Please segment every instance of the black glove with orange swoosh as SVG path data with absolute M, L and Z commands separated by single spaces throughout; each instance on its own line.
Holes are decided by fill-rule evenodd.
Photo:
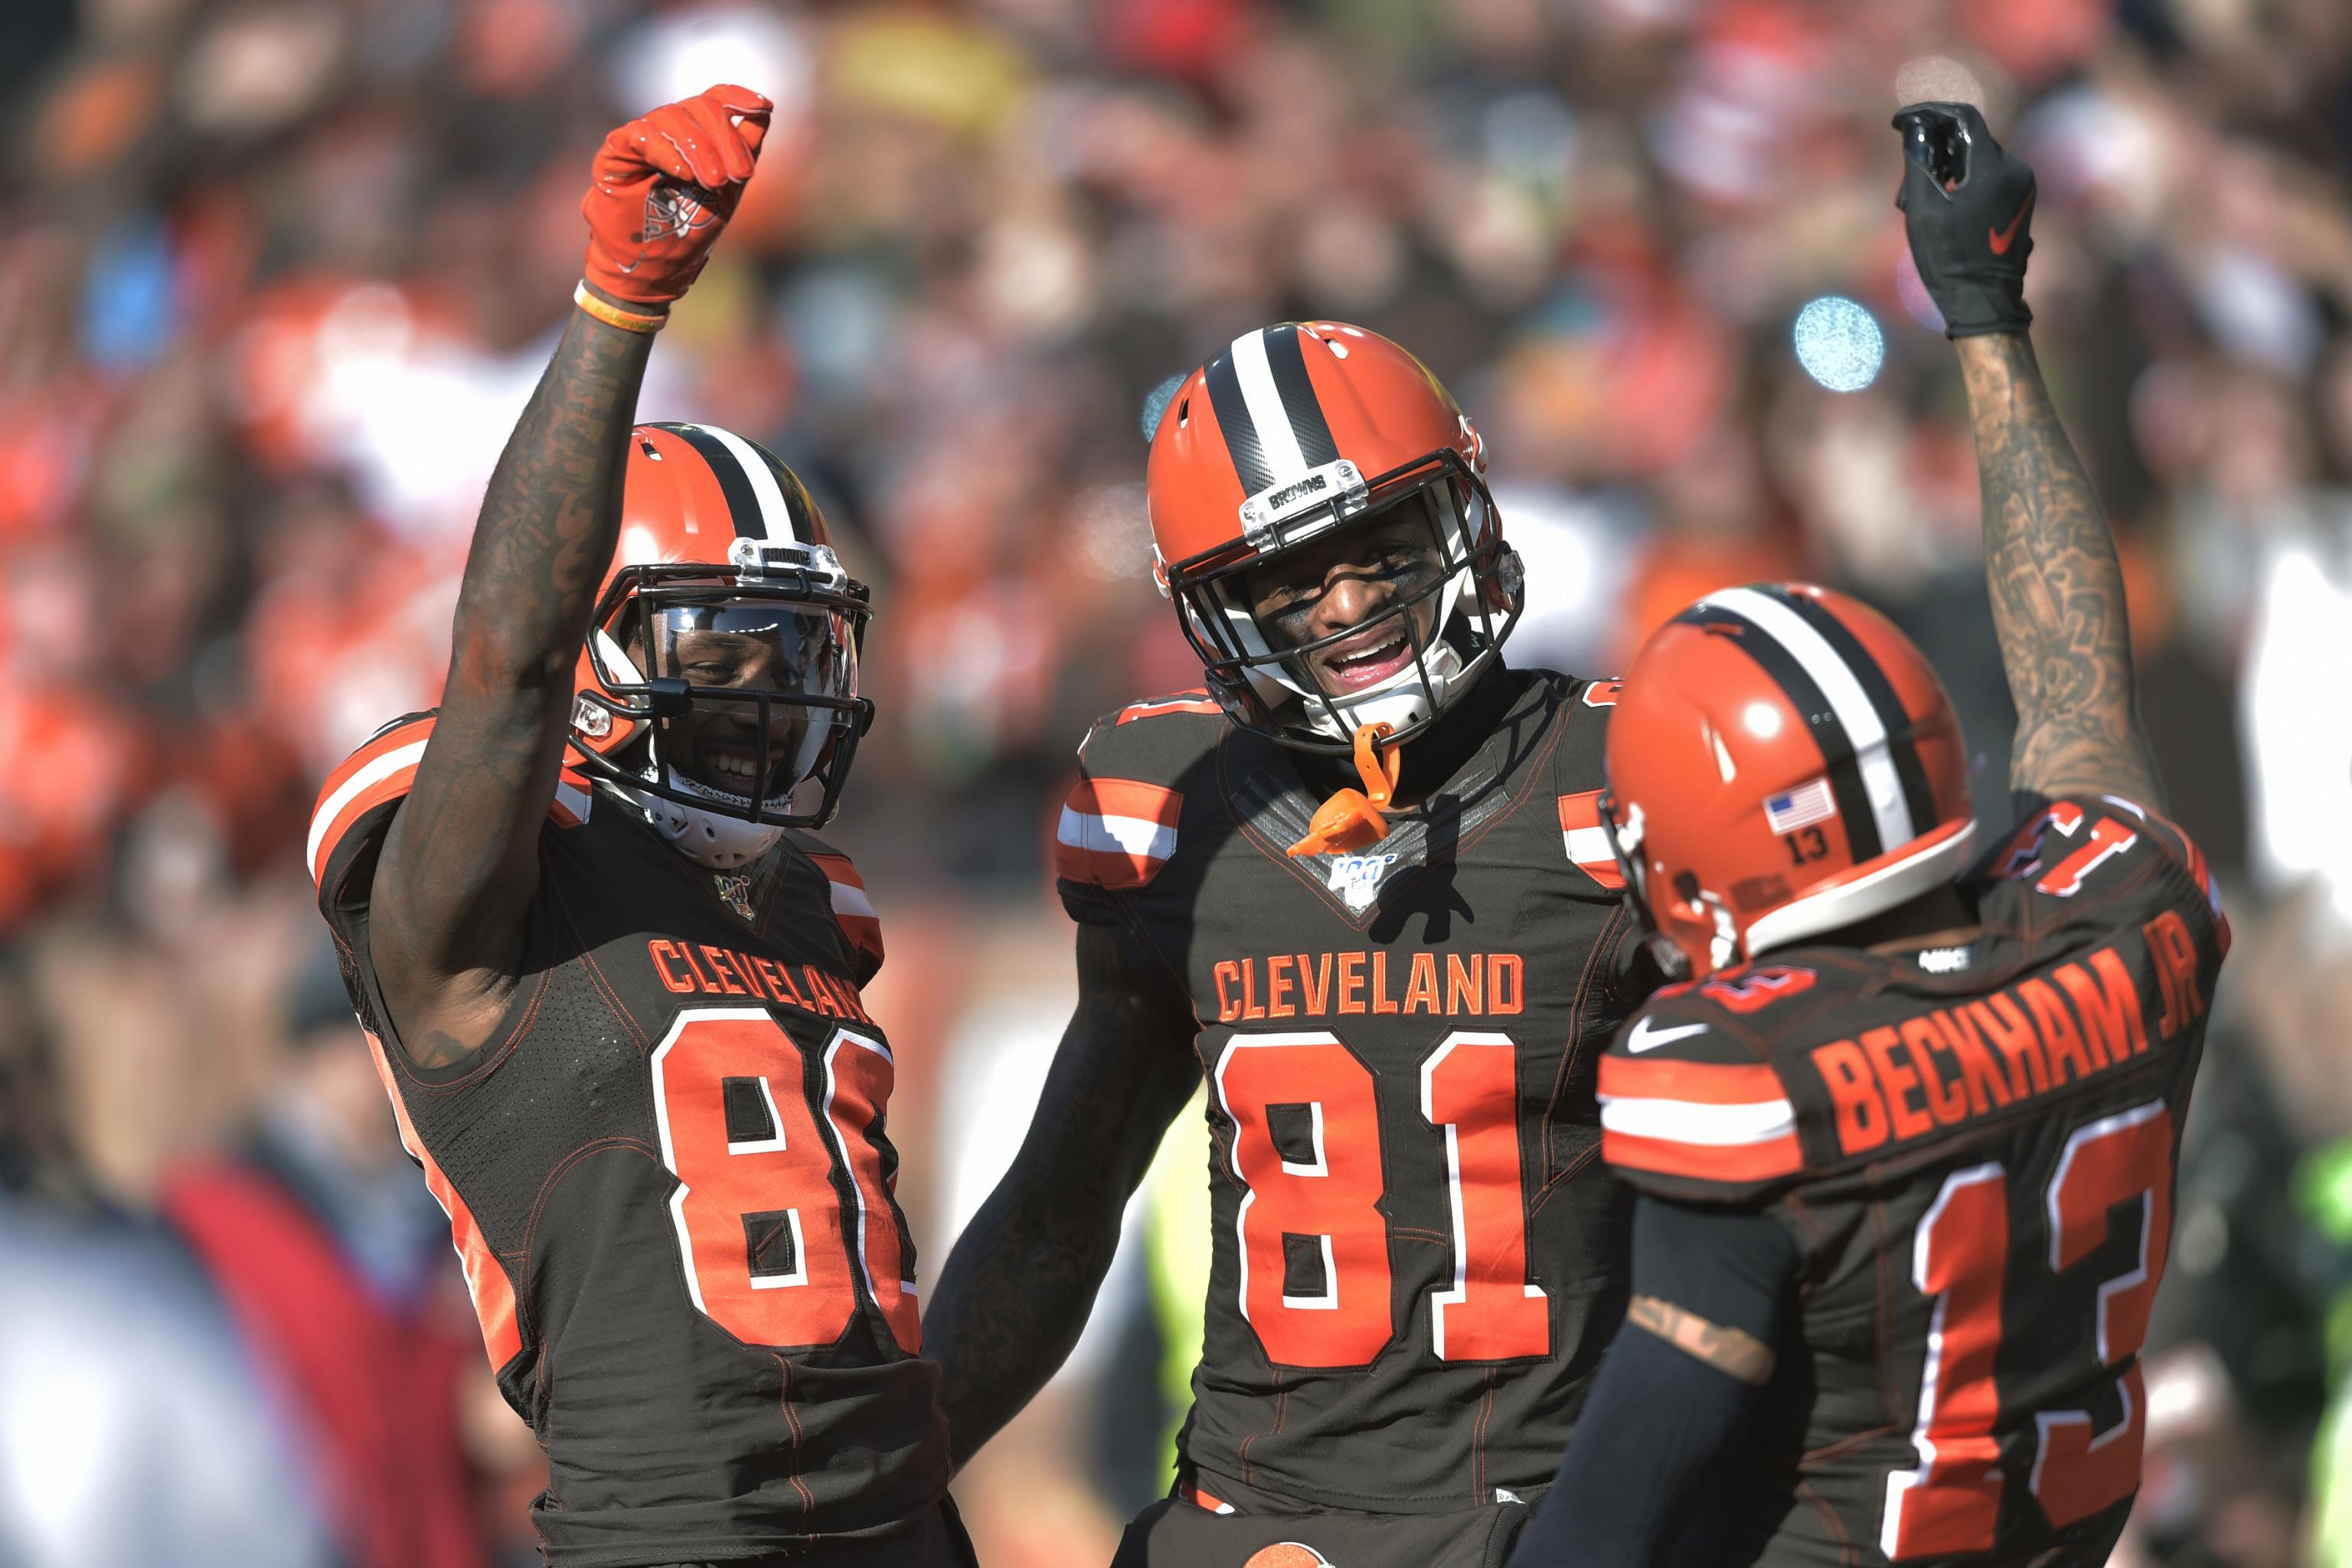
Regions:
M 1905 214 L 1910 248 L 1922 280 L 1945 320 L 1948 337 L 2024 331 L 2033 318 L 2022 297 L 2037 182 L 2030 165 L 2001 148 L 1973 105 L 1955 102 L 1923 102 L 1905 107 L 1892 121 L 1905 139 L 1906 170 L 1896 205 Z

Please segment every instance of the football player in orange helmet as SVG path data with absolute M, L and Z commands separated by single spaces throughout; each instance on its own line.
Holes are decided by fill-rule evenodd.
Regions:
M 1158 572 L 1204 666 L 1210 692 L 1236 722 L 1305 751 L 1349 755 L 1358 731 L 1384 723 L 1383 750 L 1403 744 L 1470 689 L 1496 658 L 1523 605 L 1522 578 L 1485 483 L 1486 450 L 1470 420 L 1418 360 L 1385 338 L 1335 322 L 1248 333 L 1178 387 L 1153 438 L 1149 489 Z
M 1974 422 L 1995 628 L 2019 718 L 2012 772 L 2019 826 L 1979 858 L 1953 709 L 1918 649 L 1866 606 L 1822 589 L 1766 584 L 1709 595 L 1651 637 L 1629 673 L 1608 742 L 1605 832 L 1621 850 L 1628 900 L 1688 983 L 1659 992 L 1608 1048 L 1598 1076 L 1606 1161 L 1636 1189 L 1633 1303 L 1550 1495 L 1511 1560 L 1514 1568 L 1645 1568 L 1653 1563 L 2105 1564 L 2137 1490 L 2148 1401 L 2138 1360 L 2169 1241 L 2175 1156 L 2229 930 L 2196 845 L 2158 813 L 2164 802 L 2137 714 L 2122 575 L 2106 521 L 2041 381 L 2021 292 L 2034 180 L 1968 105 L 1922 104 L 1896 116 L 1909 153 L 1902 197 L 1914 254 L 1956 343 Z
M 1486 447 L 1453 397 L 1409 352 L 1361 328 L 1318 320 L 1245 332 L 1181 384 L 1160 416 L 1150 456 L 1148 504 L 1163 582 L 1204 668 L 1206 689 L 1139 702 L 1095 725 L 1056 829 L 1059 890 L 1078 928 L 1079 1000 L 1027 1141 L 945 1268 L 928 1316 L 957 1457 L 967 1457 L 1023 1405 L 1071 1346 L 1117 1241 L 1121 1212 L 1171 1118 L 1207 1079 L 1214 1268 L 1177 1491 L 1130 1527 L 1118 1563 L 1235 1567 L 1264 1551 L 1366 1567 L 1492 1563 L 1549 1475 L 1623 1298 L 1626 1193 L 1597 1169 L 1593 1049 L 1636 993 L 1622 968 L 1639 952 L 1596 809 L 1612 685 L 1502 663 L 1524 586 L 1484 477 Z
M 701 268 L 752 172 L 770 112 L 760 95 L 722 86 L 623 126 L 598 153 L 586 202 L 590 247 L 572 320 L 488 487 L 462 587 L 442 706 L 391 723 L 329 777 L 312 820 L 309 860 L 406 1145 L 447 1213 L 499 1386 L 547 1447 L 551 1481 L 533 1515 L 551 1564 L 835 1563 L 859 1568 L 951 1568 L 972 1560 L 951 1505 L 935 1367 L 920 1358 L 911 1241 L 892 1194 L 898 1160 L 884 1131 L 895 1061 L 859 994 L 883 958 L 878 923 L 854 868 L 807 831 L 831 817 L 871 710 L 856 677 L 868 594 L 843 570 L 817 506 L 779 459 L 735 433 L 690 424 L 631 425 L 654 334 Z
M 835 816 L 856 743 L 872 720 L 872 701 L 857 695 L 857 656 L 869 610 L 867 588 L 849 577 L 834 551 L 826 521 L 797 476 L 763 447 L 725 430 L 688 424 L 654 424 L 632 431 L 617 547 L 577 663 L 571 743 L 584 772 L 608 780 L 642 805 L 654 826 L 687 857 L 717 871 L 743 867 L 769 854 L 787 826 L 821 827 Z
M 1959 724 L 1938 677 L 1909 639 L 1867 605 L 1818 587 L 1763 584 L 1717 592 L 1687 608 L 1649 639 L 1633 668 L 1653 676 L 1636 695 L 1632 674 L 1612 724 L 1602 820 L 1663 971 L 1677 978 L 1706 975 L 1762 951 L 1854 924 L 1923 896 L 1957 912 L 1954 883 L 1975 850 L 1975 826 Z

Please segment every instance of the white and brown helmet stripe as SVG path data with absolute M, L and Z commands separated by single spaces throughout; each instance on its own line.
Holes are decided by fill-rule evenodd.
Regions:
M 1203 373 L 1218 424 L 1244 493 L 1253 496 L 1301 479 L 1340 458 L 1306 366 L 1297 323 L 1282 323 L 1243 334 L 1233 341 L 1227 352 L 1209 363 Z
M 793 471 L 763 447 L 729 430 L 692 423 L 663 422 L 642 426 L 675 435 L 702 458 L 719 487 L 738 536 L 772 544 L 831 545 L 830 531 L 819 508 Z

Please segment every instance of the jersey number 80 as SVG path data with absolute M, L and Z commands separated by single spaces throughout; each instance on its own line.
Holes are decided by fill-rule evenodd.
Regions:
M 824 1131 L 812 1112 L 803 1048 L 764 1008 L 709 1008 L 683 1011 L 650 1057 L 662 1159 L 679 1182 L 668 1203 L 691 1298 L 705 1315 L 748 1344 L 796 1348 L 835 1343 L 850 1325 L 857 1300 L 853 1264 L 899 1346 L 910 1355 L 919 1351 L 918 1305 L 883 1153 L 883 1116 L 894 1081 L 894 1062 L 882 1041 L 846 1027 L 835 1029 L 821 1051 Z M 845 1167 L 852 1201 L 845 1207 L 834 1174 Z

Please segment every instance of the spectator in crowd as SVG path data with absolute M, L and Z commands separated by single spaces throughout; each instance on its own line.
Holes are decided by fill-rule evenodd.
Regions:
M 268 1373 L 303 1434 L 317 1517 L 329 1521 L 352 1568 L 488 1568 L 474 1459 L 467 1451 L 467 1402 L 496 1401 L 449 1247 L 447 1223 L 405 1156 L 367 1044 L 352 1015 L 331 947 L 322 938 L 295 979 L 289 1022 L 289 1058 L 239 1145 L 221 1155 L 193 1161 L 169 1174 L 159 1196 L 163 1215 L 201 1262 L 238 1327 L 247 1355 Z
M 0 977 L 0 1560 L 15 1568 L 137 1568 L 165 1562 L 198 1568 L 327 1568 L 338 1561 L 302 1485 L 301 1450 L 268 1384 L 245 1355 L 226 1311 L 190 1258 L 160 1230 L 106 1206 L 76 1167 L 52 1110 L 42 1032 L 13 971 Z

